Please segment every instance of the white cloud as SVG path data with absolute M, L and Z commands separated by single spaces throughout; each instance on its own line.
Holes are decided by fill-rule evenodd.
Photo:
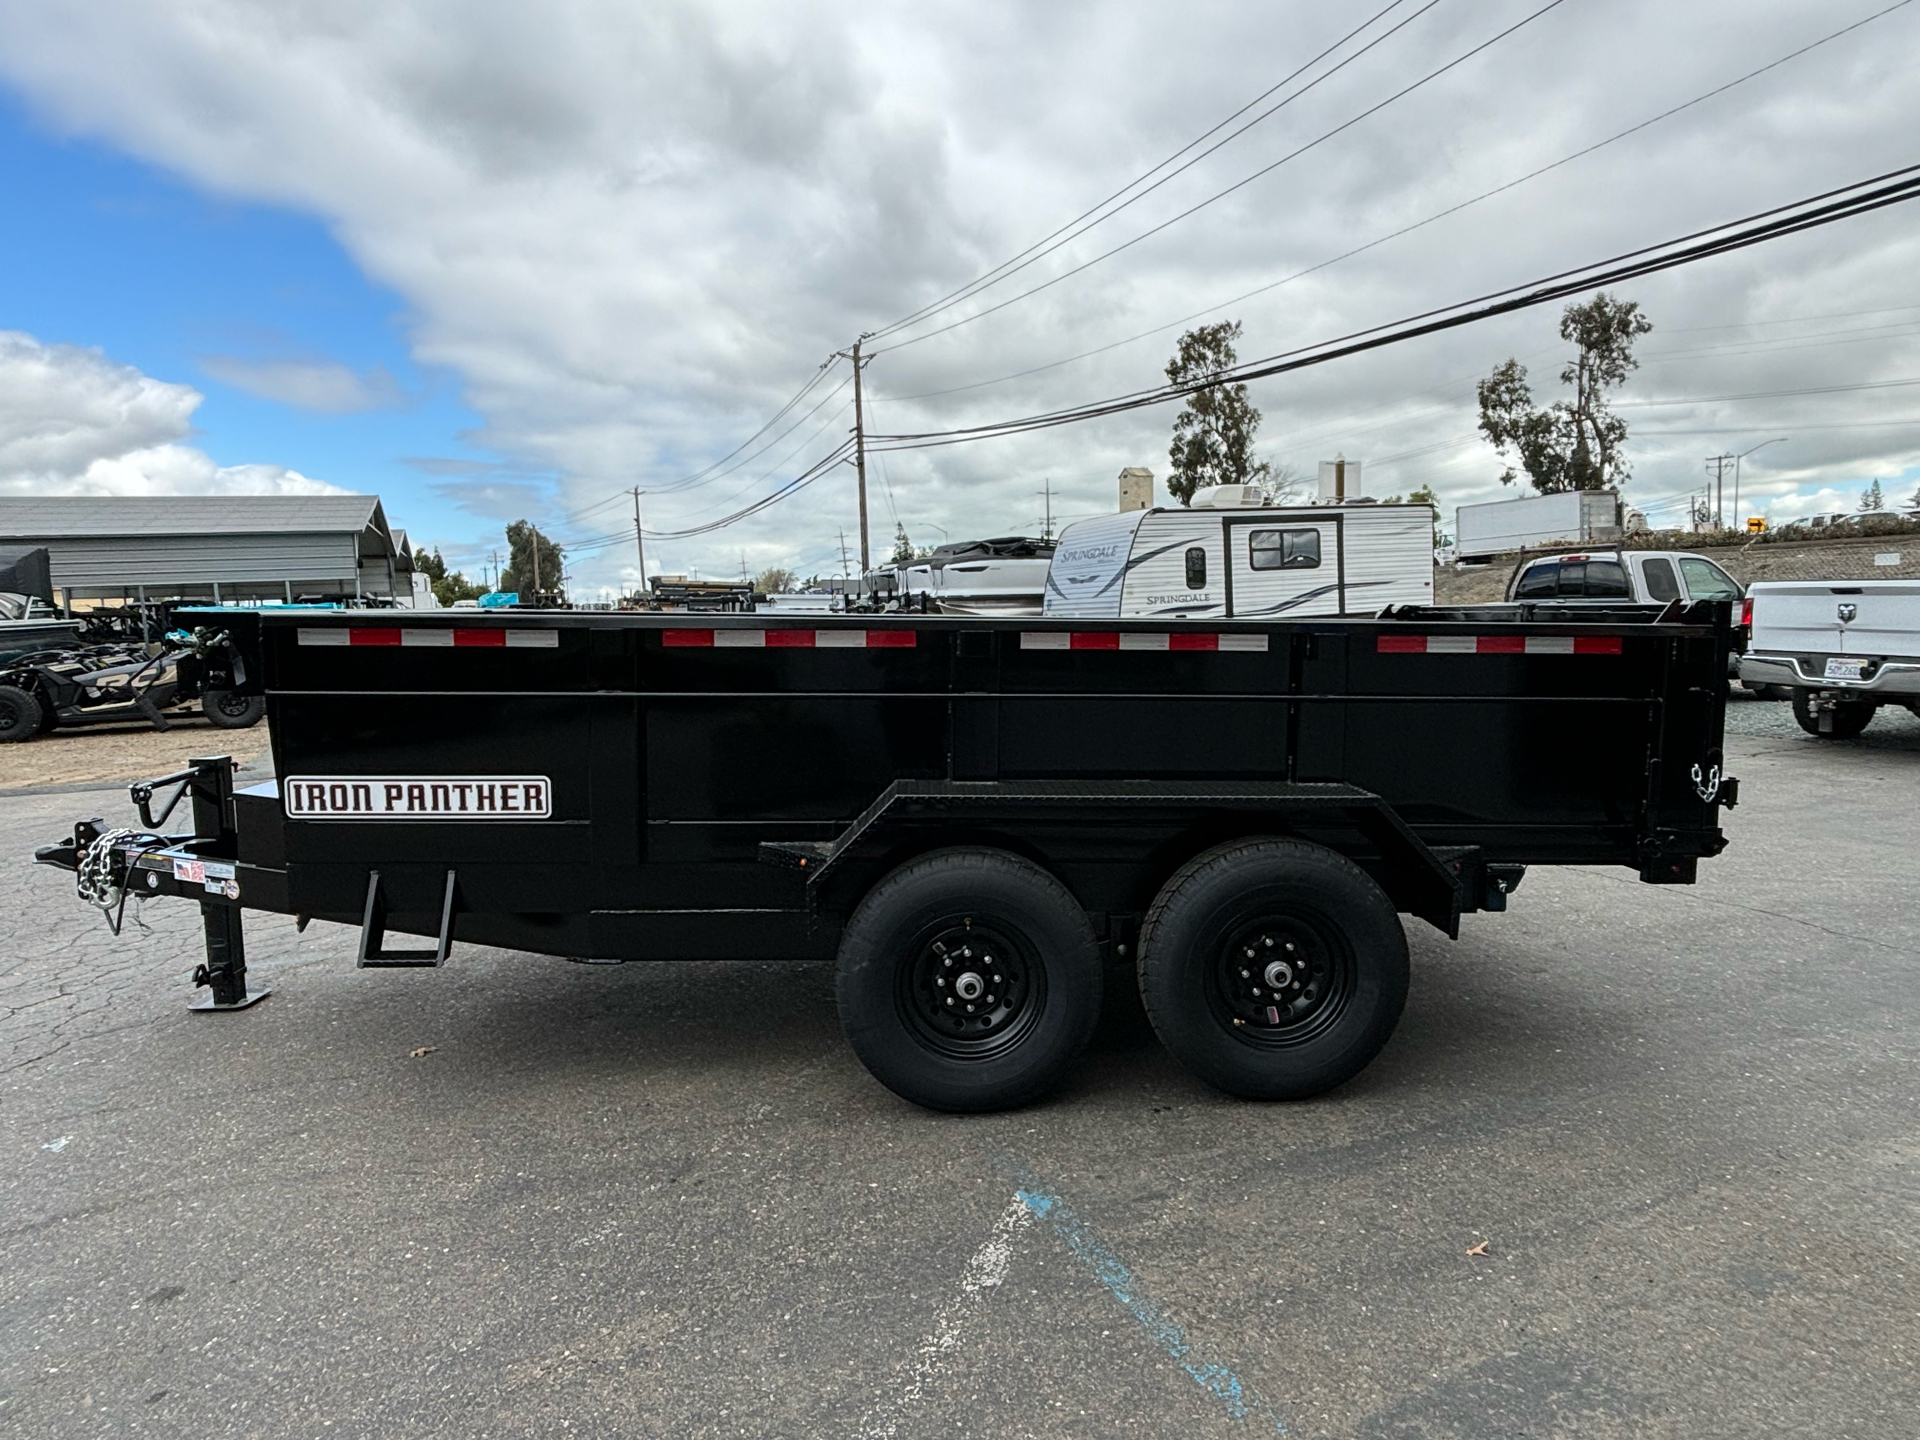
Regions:
M 199 357 L 199 365 L 208 375 L 259 396 L 320 413 L 340 415 L 394 407 L 404 402 L 404 393 L 392 374 L 379 365 L 360 373 L 334 360 L 258 359 L 212 354 Z
M 292 204 L 322 216 L 370 274 L 407 298 L 417 359 L 455 368 L 512 473 L 561 476 L 548 521 L 574 541 L 620 528 L 618 507 L 564 519 L 628 484 L 658 487 L 730 450 L 851 335 L 914 309 L 1050 231 L 1250 98 L 1353 23 L 1340 6 L 1196 4 L 1176 24 L 1140 5 L 941 0 L 899 8 L 607 0 L 333 0 L 327 4 L 107 0 L 91 6 L 0 5 L 0 71 L 56 125 L 105 138 L 220 192 Z M 1131 335 L 1302 269 L 1537 167 L 1781 56 L 1853 17 L 1787 0 L 1563 7 L 1427 88 L 1119 258 L 975 325 L 878 358 L 869 372 L 879 429 L 924 429 L 1040 410 L 1153 383 L 1177 330 L 1023 379 L 923 401 L 890 400 L 1021 371 Z M 1247 323 L 1242 356 L 1268 354 L 1642 244 L 1902 164 L 1920 123 L 1920 40 L 1897 14 L 1588 158 L 1408 237 L 1229 308 Z M 1657 321 L 1633 397 L 1709 396 L 1920 375 L 1920 237 L 1898 209 L 1639 283 L 1631 290 Z M 1436 485 L 1447 504 L 1494 496 L 1500 465 L 1473 436 L 1472 379 L 1514 353 L 1545 378 L 1559 368 L 1553 314 L 1537 311 L 1258 385 L 1267 455 L 1308 469 L 1337 449 L 1369 460 L 1378 486 Z M 1167 411 L 1150 411 L 1015 440 L 894 455 L 870 468 L 877 548 L 898 514 L 920 539 L 1033 529 L 1050 479 L 1060 514 L 1106 511 L 1122 464 L 1165 470 Z M 1920 414 L 1914 391 L 1857 392 L 1632 412 L 1635 501 L 1685 497 L 1707 453 L 1791 434 L 1747 467 L 1751 484 L 1847 489 L 1920 461 L 1920 428 L 1863 424 Z M 1282 155 L 1534 8 L 1504 0 L 1496 6 L 1443 7 L 1023 280 L 1043 280 Z M 700 541 L 649 545 L 649 561 L 673 569 L 838 568 L 838 529 L 852 523 L 852 473 L 842 468 L 758 519 Z M 683 528 L 758 496 L 845 432 L 844 395 L 766 455 L 723 479 L 647 500 L 651 526 Z M 609 546 L 595 578 L 627 560 Z
M 219 466 L 202 450 L 179 442 L 191 434 L 191 418 L 203 397 L 190 386 L 156 380 L 95 350 L 67 345 L 47 345 L 22 332 L 0 331 L 0 494 L 69 495 L 278 494 L 346 493 L 340 488 L 267 463 Z

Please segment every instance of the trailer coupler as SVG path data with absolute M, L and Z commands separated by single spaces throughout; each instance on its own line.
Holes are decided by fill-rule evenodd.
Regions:
M 148 830 L 107 830 L 99 819 L 78 821 L 68 842 L 37 849 L 36 862 L 74 871 L 79 898 L 103 910 L 115 935 L 129 895 L 144 898 L 165 894 L 195 899 L 201 910 L 206 958 L 193 972 L 193 983 L 211 993 L 188 1007 L 197 1014 L 247 1009 L 271 992 L 248 989 L 232 817 L 233 763 L 229 756 L 193 758 L 185 772 L 128 787 Z M 194 834 L 180 836 L 157 833 L 182 798 L 191 798 Z M 173 783 L 180 786 L 156 817 L 151 808 L 155 791 Z

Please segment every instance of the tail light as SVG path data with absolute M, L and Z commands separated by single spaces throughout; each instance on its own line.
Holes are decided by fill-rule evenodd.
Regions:
M 1742 599 L 1739 622 L 1741 626 L 1751 628 L 1753 621 L 1753 599 L 1749 596 Z

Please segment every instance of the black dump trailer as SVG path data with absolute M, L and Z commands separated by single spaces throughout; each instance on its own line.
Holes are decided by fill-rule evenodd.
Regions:
M 1195 625 L 942 617 L 386 612 L 218 615 L 240 664 L 209 683 L 266 697 L 277 780 L 236 791 L 224 757 L 134 788 L 145 830 L 106 832 L 92 820 L 36 858 L 76 870 L 82 896 L 110 910 L 129 894 L 190 897 L 204 910 L 210 1011 L 248 1005 L 241 917 L 247 907 L 358 926 L 361 966 L 440 965 L 459 941 L 599 960 L 836 960 L 838 1008 L 851 1044 L 879 1080 L 907 1099 L 945 1110 L 999 1109 L 1044 1095 L 1086 1043 L 1114 968 L 1133 971 L 1155 1029 L 1183 1065 L 1237 1096 L 1291 1099 L 1328 1090 L 1364 1068 L 1392 1034 L 1408 985 L 1403 913 L 1455 936 L 1463 912 L 1504 909 L 1528 864 L 1625 866 L 1649 884 L 1686 883 L 1724 844 L 1717 812 L 1737 797 L 1720 755 L 1730 621 L 1724 604 L 1659 609 L 1530 606 L 1400 609 L 1373 618 Z M 182 796 L 191 802 L 192 834 L 164 832 Z

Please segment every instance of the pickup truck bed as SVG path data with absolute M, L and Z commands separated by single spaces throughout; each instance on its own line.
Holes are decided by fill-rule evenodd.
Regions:
M 1740 678 L 1749 685 L 1778 685 L 1792 688 L 1796 718 L 1807 731 L 1824 738 L 1847 738 L 1861 733 L 1883 703 L 1920 708 L 1920 581 L 1758 582 L 1749 589 L 1747 607 L 1752 639 L 1740 662 Z
M 1406 986 L 1398 910 L 1455 934 L 1462 912 L 1503 908 L 1527 864 L 1623 865 L 1650 883 L 1690 883 L 1698 860 L 1723 848 L 1717 808 L 1735 800 L 1720 754 L 1729 607 L 1554 607 L 1398 610 L 1384 618 L 1210 624 L 864 617 L 672 616 L 552 612 L 220 616 L 273 723 L 275 783 L 236 793 L 217 758 L 172 779 L 196 802 L 193 834 L 127 836 L 101 850 L 97 821 L 39 856 L 136 890 L 193 897 L 206 915 L 214 1009 L 247 1003 L 240 911 L 254 907 L 359 926 L 361 965 L 442 963 L 459 940 L 601 959 L 838 959 L 848 1036 L 886 1084 L 922 1103 L 959 1110 L 1022 1102 L 1051 1085 L 1090 1024 L 1105 961 L 1138 965 L 1154 1022 L 1186 1063 L 1235 1094 L 1305 1095 L 1347 1078 L 1386 1041 Z M 389 932 L 433 937 L 430 950 L 391 951 Z M 976 927 L 1006 965 L 976 966 Z M 1295 966 L 1264 962 L 1268 951 L 1318 956 Z

